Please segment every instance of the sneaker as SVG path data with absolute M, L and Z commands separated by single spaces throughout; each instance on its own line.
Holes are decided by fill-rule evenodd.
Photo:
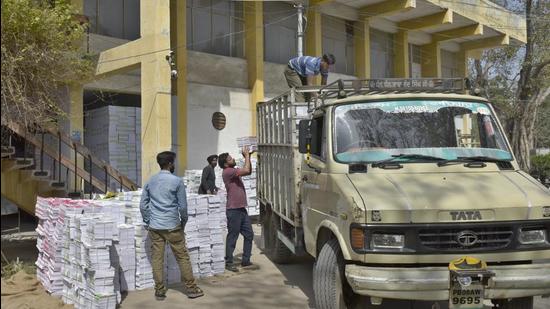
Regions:
M 227 263 L 225 267 L 225 269 L 230 271 L 233 272 L 237 272 L 239 271 L 237 267 L 233 264 L 231 264 Z
M 204 295 L 204 292 L 197 286 L 196 286 L 192 288 L 186 288 L 185 290 L 185 294 L 186 294 L 188 298 L 196 298 L 200 297 Z
M 161 301 L 165 300 L 166 296 L 166 290 L 155 290 L 155 296 L 156 300 Z
M 245 262 L 241 263 L 241 267 L 248 270 L 254 270 L 259 269 L 259 266 L 249 261 L 250 262 Z

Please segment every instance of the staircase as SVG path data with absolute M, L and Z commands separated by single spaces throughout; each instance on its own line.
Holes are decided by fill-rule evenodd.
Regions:
M 107 191 L 136 190 L 138 185 L 105 162 L 97 157 L 87 148 L 79 143 L 73 141 L 67 134 L 53 128 L 39 128 L 31 131 L 19 124 L 11 122 L 6 125 L 2 126 L 3 136 L 7 133 L 9 138 L 3 138 L 3 144 L 1 150 L 1 194 L 16 204 L 21 210 L 34 215 L 36 200 L 37 196 L 46 197 L 60 197 L 81 198 L 97 193 L 106 193 Z

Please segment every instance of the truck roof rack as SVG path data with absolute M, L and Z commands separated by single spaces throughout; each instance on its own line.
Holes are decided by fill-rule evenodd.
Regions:
M 356 95 L 377 94 L 408 93 L 449 93 L 466 94 L 471 88 L 471 82 L 466 78 L 387 78 L 383 79 L 366 79 L 346 80 L 340 79 L 321 87 L 304 87 L 298 88 L 304 92 L 317 92 L 319 96 L 314 104 L 316 108 L 324 105 L 326 100 L 333 99 L 340 99 Z

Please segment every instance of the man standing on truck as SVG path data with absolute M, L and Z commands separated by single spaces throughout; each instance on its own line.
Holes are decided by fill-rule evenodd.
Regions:
M 182 283 L 185 287 L 185 294 L 190 298 L 196 298 L 204 295 L 203 291 L 198 287 L 194 278 L 189 255 L 186 246 L 184 230 L 188 218 L 185 186 L 181 178 L 174 175 L 176 153 L 168 151 L 157 154 L 157 162 L 162 170 L 154 176 L 144 185 L 140 205 L 140 211 L 152 242 L 152 268 L 155 285 L 155 296 L 157 300 L 164 300 L 166 296 L 166 288 L 164 284 L 164 260 L 165 244 L 169 244 L 180 269 Z
M 329 67 L 335 64 L 335 57 L 331 54 L 326 54 L 321 57 L 303 56 L 294 58 L 290 60 L 287 67 L 284 72 L 285 77 L 289 87 L 294 88 L 309 85 L 307 86 L 314 85 L 314 76 L 321 74 L 321 85 L 326 85 L 328 76 Z M 306 97 L 301 93 L 296 93 L 296 101 L 300 102 L 304 102 Z
M 250 157 L 251 153 L 248 147 L 243 147 L 242 154 L 245 161 L 244 168 L 235 168 L 236 164 L 235 160 L 227 153 L 220 154 L 218 158 L 218 164 L 223 169 L 222 176 L 227 192 L 227 200 L 226 209 L 228 232 L 226 240 L 226 252 L 225 257 L 226 269 L 230 271 L 237 272 L 238 270 L 233 263 L 233 254 L 239 234 L 242 234 L 244 238 L 243 251 L 241 266 L 249 268 L 253 265 L 250 260 L 251 257 L 252 243 L 254 235 L 249 217 L 246 208 L 248 204 L 245 187 L 240 177 L 250 175 L 252 172 Z
M 198 194 L 217 194 L 218 189 L 215 184 L 215 168 L 217 164 L 218 160 L 218 155 L 210 155 L 207 159 L 208 164 L 203 170 L 200 184 Z

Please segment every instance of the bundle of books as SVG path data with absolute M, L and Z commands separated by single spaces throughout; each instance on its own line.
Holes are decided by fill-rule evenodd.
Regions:
M 151 240 L 142 219 L 139 207 L 141 196 L 141 191 L 121 193 L 116 199 L 104 200 L 76 200 L 53 198 L 37 198 L 36 213 L 39 218 L 37 230 L 39 237 L 37 243 L 39 254 L 36 262 L 38 278 L 48 292 L 61 297 L 66 304 L 74 304 L 75 308 L 115 308 L 121 300 L 121 292 L 154 287 L 151 263 Z M 206 195 L 188 194 L 188 221 L 185 229 L 187 245 L 195 277 L 206 277 L 224 272 L 224 238 L 226 234 L 225 195 Z M 169 247 L 165 251 L 165 281 L 172 283 L 180 282 L 181 278 L 177 261 Z
M 251 163 L 252 173 L 247 176 L 243 176 L 242 179 L 246 191 L 246 195 L 248 200 L 247 211 L 250 216 L 255 216 L 259 215 L 259 204 L 257 200 L 257 196 L 256 191 L 257 184 L 256 179 L 257 179 L 256 172 L 256 167 L 257 159 L 251 157 Z M 244 164 L 244 159 L 240 158 L 242 159 L 237 160 L 237 165 L 242 167 Z
M 249 150 L 252 151 L 256 151 L 258 150 L 257 145 L 257 137 L 255 136 L 245 136 L 243 137 L 238 137 L 237 140 L 237 144 L 239 149 L 242 150 L 245 146 L 249 147 Z

